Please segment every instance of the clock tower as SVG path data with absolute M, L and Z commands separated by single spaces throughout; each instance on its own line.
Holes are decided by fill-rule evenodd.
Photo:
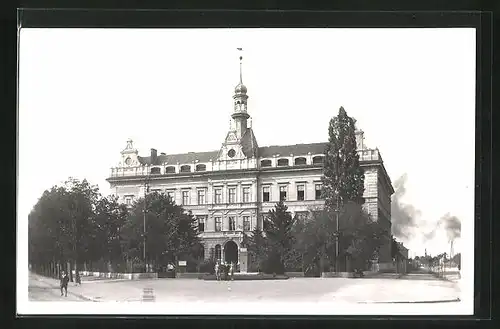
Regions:
M 219 153 L 219 160 L 239 160 L 247 158 L 251 158 L 256 156 L 257 144 L 251 128 L 248 125 L 248 120 L 250 116 L 247 112 L 247 100 L 248 102 L 247 87 L 243 84 L 242 77 L 242 63 L 243 57 L 240 55 L 240 77 L 239 82 L 235 88 L 233 98 L 233 112 L 231 116 L 230 128 L 225 140 Z

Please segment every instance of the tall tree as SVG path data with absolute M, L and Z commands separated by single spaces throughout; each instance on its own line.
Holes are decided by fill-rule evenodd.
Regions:
M 94 242 L 90 258 L 93 260 L 102 260 L 116 269 L 121 269 L 125 260 L 122 251 L 121 231 L 125 225 L 128 214 L 128 210 L 126 205 L 119 203 L 117 197 L 111 196 L 101 198 L 97 203 L 95 211 L 94 225 L 93 236 Z
M 272 265 L 276 265 L 274 272 L 282 274 L 284 271 L 284 265 L 290 255 L 290 252 L 294 243 L 293 229 L 295 220 L 288 211 L 288 207 L 281 201 L 276 204 L 274 209 L 270 210 L 267 219 L 267 223 L 265 231 L 266 236 L 269 242 L 269 256 L 268 260 Z
M 267 258 L 268 254 L 268 242 L 262 230 L 257 226 L 256 226 L 249 236 L 245 234 L 243 239 L 244 243 L 247 247 L 248 251 L 251 261 L 250 265 L 254 270 L 263 269 L 265 264 L 264 263 Z
M 329 142 L 326 144 L 323 177 L 323 193 L 325 200 L 325 208 L 329 211 L 335 211 L 342 207 L 342 205 L 348 202 L 363 203 L 364 181 L 364 173 L 359 163 L 359 157 L 356 145 L 355 120 L 348 116 L 344 108 L 340 107 L 338 114 L 330 120 L 328 132 L 329 132 Z
M 341 235 L 338 216 L 344 205 L 350 202 L 357 204 L 363 204 L 364 180 L 364 173 L 359 163 L 359 156 L 357 150 L 356 143 L 355 120 L 348 116 L 344 108 L 340 107 L 338 114 L 330 120 L 328 131 L 329 135 L 329 141 L 326 145 L 325 150 L 324 168 L 322 177 L 323 185 L 322 194 L 325 200 L 325 209 L 328 215 L 326 220 L 334 221 L 337 226 L 335 230 L 335 235 L 328 237 L 336 241 Z M 339 254 L 346 251 L 340 249 L 340 244 L 338 244 L 338 251 L 333 252 Z M 335 241 L 329 241 L 323 245 L 323 249 L 326 245 L 331 245 Z M 321 253 L 326 254 L 331 252 L 324 249 Z M 326 263 L 323 259 L 322 263 Z
M 92 219 L 95 215 L 96 204 L 101 196 L 97 186 L 91 184 L 85 179 L 81 181 L 77 179 L 70 178 L 65 184 L 65 188 L 67 192 L 67 201 L 68 218 L 70 222 L 70 229 L 68 233 L 72 238 L 71 242 L 73 254 L 73 266 L 78 279 L 80 266 L 88 256 L 93 241 L 89 238 L 95 230 Z
M 28 218 L 29 222 L 30 253 L 31 259 L 38 263 L 46 264 L 50 261 L 56 261 L 62 264 L 70 261 L 78 272 L 78 265 L 89 256 L 89 250 L 92 243 L 93 221 L 95 206 L 99 196 L 97 187 L 90 185 L 86 180 L 82 181 L 70 178 L 63 186 L 55 186 L 49 190 L 45 191 L 33 209 Z M 71 280 L 73 274 L 70 272 Z

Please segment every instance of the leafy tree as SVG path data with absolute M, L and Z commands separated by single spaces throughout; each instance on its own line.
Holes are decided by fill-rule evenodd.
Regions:
M 380 247 L 388 242 L 385 230 L 378 221 L 373 221 L 368 214 L 364 211 L 360 205 L 354 203 L 350 203 L 344 207 L 345 214 L 341 218 L 341 236 L 339 249 L 343 250 L 343 254 L 351 261 L 351 269 L 367 269 L 369 265 L 369 261 L 375 257 L 379 253 Z
M 103 260 L 108 264 L 115 268 L 122 269 L 125 260 L 123 256 L 121 231 L 127 221 L 128 211 L 126 205 L 119 203 L 117 197 L 110 196 L 101 198 L 97 203 L 95 211 L 94 222 L 94 229 L 91 233 L 94 241 L 90 259 L 95 260 Z
M 384 230 L 378 222 L 372 221 L 366 212 L 362 209 L 361 205 L 350 202 L 341 209 L 339 216 L 339 250 L 343 250 L 339 255 L 338 263 L 339 269 L 347 266 L 346 260 L 351 260 L 354 267 L 365 269 L 368 262 L 378 251 L 381 245 L 385 243 L 385 236 L 382 234 Z M 294 234 L 296 238 L 294 248 L 302 252 L 305 271 L 309 268 L 319 267 L 322 270 L 331 270 L 336 262 L 335 255 L 336 241 L 335 237 L 336 231 L 336 222 L 331 220 L 329 212 L 325 210 L 312 212 L 312 219 L 304 223 L 297 223 Z
M 98 189 L 85 180 L 82 181 L 70 178 L 63 186 L 55 186 L 45 192 L 34 207 L 29 216 L 30 260 L 38 264 L 46 264 L 51 261 L 64 264 L 69 260 L 78 274 L 79 264 L 89 256 L 89 250 L 92 243 L 91 239 L 93 229 L 92 222 L 94 215 L 95 205 L 99 197 Z M 73 280 L 71 270 L 69 279 Z
M 344 240 L 351 235 L 340 231 L 340 213 L 347 203 L 363 204 L 364 180 L 364 173 L 359 163 L 359 157 L 356 146 L 355 125 L 355 120 L 347 115 L 345 109 L 341 107 L 337 115 L 330 120 L 328 132 L 329 132 L 329 141 L 326 146 L 325 151 L 324 167 L 322 180 L 323 182 L 323 189 L 322 194 L 325 200 L 325 206 L 326 214 L 322 221 L 322 225 L 332 230 L 336 234 L 329 234 L 325 237 L 329 241 L 324 241 L 320 246 L 324 249 L 320 252 L 322 259 L 321 264 L 326 263 L 325 257 L 331 258 L 331 249 L 329 246 L 335 245 L 335 241 L 343 236 Z M 341 244 L 339 243 L 339 247 L 338 254 L 345 253 L 346 249 L 340 248 L 342 244 L 346 247 L 346 243 Z M 339 220 L 338 227 L 333 228 L 335 223 L 336 227 Z
M 67 209 L 68 219 L 70 221 L 69 226 L 62 226 L 69 229 L 66 233 L 71 238 L 72 258 L 77 278 L 79 274 L 80 266 L 89 255 L 89 250 L 94 242 L 89 238 L 94 230 L 93 221 L 96 205 L 100 196 L 97 186 L 93 186 L 86 180 L 81 181 L 77 179 L 70 178 L 65 184 Z
M 164 194 L 154 193 L 146 195 L 146 258 L 151 261 L 162 262 L 176 261 L 180 256 L 189 255 L 193 252 L 195 245 L 200 242 L 195 219 L 190 212 L 185 212 L 183 208 L 177 205 Z M 144 198 L 135 202 L 124 226 L 121 234 L 123 246 L 127 259 L 132 260 L 142 260 L 143 256 L 144 218 Z
M 295 220 L 288 211 L 288 207 L 281 201 L 276 204 L 274 209 L 270 210 L 267 219 L 267 223 L 265 233 L 268 240 L 269 248 L 268 259 L 269 265 L 272 265 L 270 269 L 273 272 L 280 274 L 284 273 L 284 265 L 290 256 L 290 253 L 294 242 L 293 229 Z

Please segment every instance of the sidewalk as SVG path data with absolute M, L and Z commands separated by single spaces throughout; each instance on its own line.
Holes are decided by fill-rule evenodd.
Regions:
M 68 295 L 76 296 L 87 301 L 99 302 L 104 301 L 121 301 L 140 300 L 142 295 L 142 289 L 135 289 L 132 287 L 123 290 L 122 285 L 117 284 L 117 286 L 111 283 L 126 282 L 130 282 L 130 280 L 110 280 L 82 281 L 81 286 L 70 282 L 68 286 Z M 34 273 L 30 273 L 30 280 L 36 280 L 38 283 L 55 288 L 59 288 L 60 284 L 59 280 L 53 278 L 41 276 Z

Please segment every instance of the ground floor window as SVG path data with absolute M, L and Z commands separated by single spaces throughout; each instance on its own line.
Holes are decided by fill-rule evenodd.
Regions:
M 215 259 L 220 261 L 221 259 L 222 254 L 221 251 L 221 245 L 216 245 L 215 248 Z

